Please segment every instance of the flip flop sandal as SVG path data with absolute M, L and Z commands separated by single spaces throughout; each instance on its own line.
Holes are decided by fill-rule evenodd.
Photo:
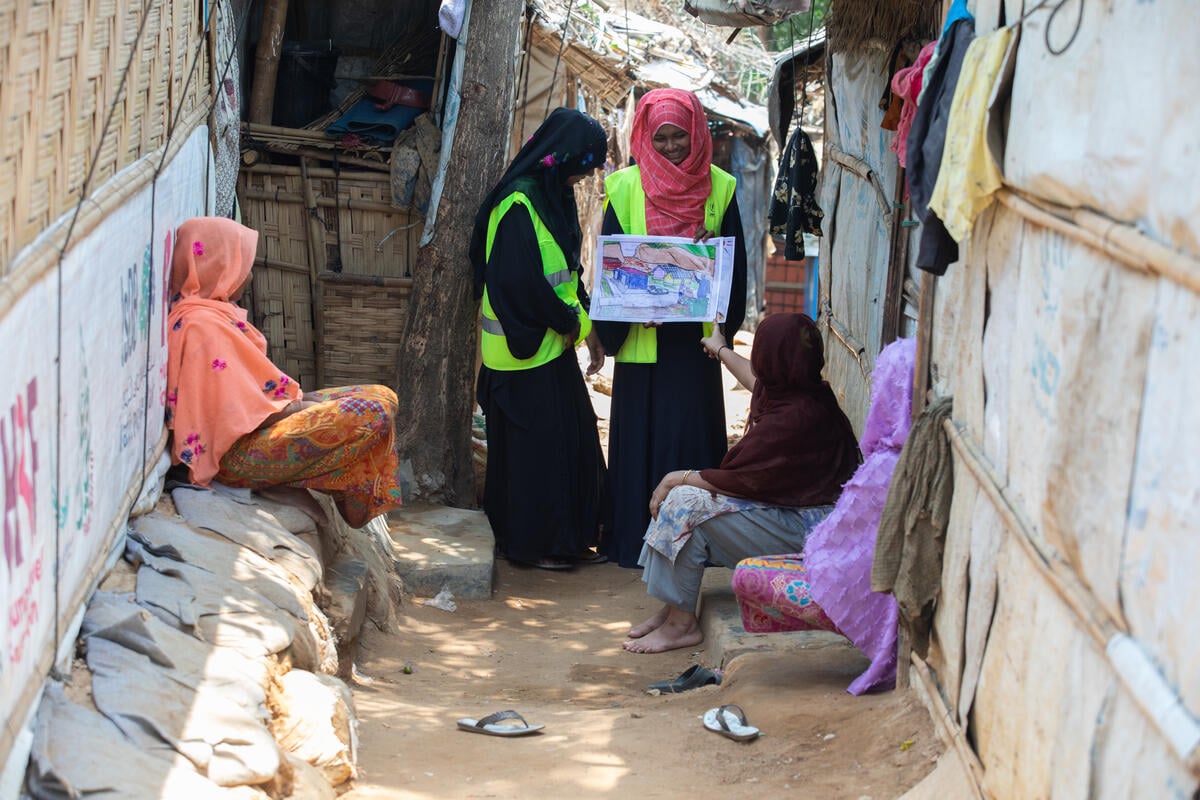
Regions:
M 655 690 L 665 693 L 677 693 L 712 684 L 720 685 L 721 681 L 721 675 L 698 664 L 692 666 L 676 678 L 668 681 L 661 681 L 650 684 L 648 689 Z
M 748 741 L 759 737 L 761 733 L 758 728 L 748 725 L 745 713 L 741 707 L 734 704 L 729 704 L 711 709 L 704 714 L 703 721 L 705 728 L 709 730 L 736 741 Z
M 478 720 L 466 718 L 457 720 L 457 728 L 470 732 L 496 736 L 509 737 L 528 735 L 544 729 L 544 725 L 529 725 L 519 713 L 513 710 L 504 710 L 489 715 Z M 518 720 L 520 724 L 498 724 L 506 720 Z

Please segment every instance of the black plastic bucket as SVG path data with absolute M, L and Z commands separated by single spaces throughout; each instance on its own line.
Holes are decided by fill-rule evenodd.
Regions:
M 329 39 L 309 42 L 287 41 L 283 43 L 277 77 L 273 115 L 273 124 L 281 127 L 300 128 L 327 113 L 332 107 L 330 95 L 335 85 L 335 70 L 338 58 L 338 52 Z

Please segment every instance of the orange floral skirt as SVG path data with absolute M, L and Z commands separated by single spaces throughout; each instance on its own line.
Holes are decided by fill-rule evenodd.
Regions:
M 377 385 L 340 387 L 304 393 L 302 398 L 319 402 L 270 426 L 241 437 L 222 458 L 216 480 L 228 486 L 257 489 L 283 485 L 307 488 L 330 494 L 347 524 L 359 528 L 376 516 L 401 506 L 399 459 L 395 445 L 394 422 L 398 409 L 397 395 L 388 387 Z

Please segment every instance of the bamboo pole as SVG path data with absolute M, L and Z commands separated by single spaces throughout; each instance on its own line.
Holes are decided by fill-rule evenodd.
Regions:
M 900 337 L 903 317 L 904 295 L 904 286 L 907 275 L 909 227 L 905 225 L 908 205 L 905 199 L 905 171 L 902 166 L 897 172 L 893 195 L 893 215 L 891 221 L 889 243 L 888 270 L 884 302 L 881 343 L 884 347 Z
M 924 273 L 921 280 L 918 313 L 918 327 L 912 398 L 912 417 L 914 422 L 925 409 L 929 384 L 929 371 L 931 356 L 932 334 L 936 276 L 931 273 Z
M 338 172 L 333 169 L 309 166 L 309 175 L 314 178 L 336 178 L 343 181 L 366 180 L 377 184 L 380 176 L 374 172 L 348 172 L 344 171 Z M 263 164 L 248 165 L 244 171 L 279 176 L 296 176 L 298 171 L 296 167 L 283 165 Z
M 386 204 L 358 199 L 349 199 L 340 204 L 335 198 L 329 198 L 322 196 L 315 199 L 315 208 L 344 208 L 356 210 L 398 214 L 405 214 L 405 209 Z M 271 202 L 278 202 L 308 205 L 304 195 L 293 192 L 279 191 L 268 191 L 260 189 L 244 189 L 239 195 L 246 200 L 261 200 Z M 321 177 L 312 174 L 316 171 L 310 168 L 309 173 L 310 177 Z
M 1034 530 L 1018 511 L 997 479 L 978 445 L 950 419 L 943 423 L 958 462 L 965 465 L 1035 569 L 1072 613 L 1076 622 L 1091 638 L 1124 688 L 1134 699 L 1149 721 L 1171 746 L 1176 755 L 1193 776 L 1200 777 L 1200 725 L 1130 635 L 1123 621 L 1112 616 L 1075 572 Z M 1131 654 L 1130 645 L 1138 650 Z
M 257 123 L 271 124 L 273 115 L 274 97 L 288 8 L 288 0 L 265 0 L 262 18 L 261 32 L 256 53 L 255 68 L 255 77 L 249 105 L 249 121 Z
M 892 207 L 877 172 L 863 159 L 849 154 L 834 145 L 830 144 L 827 148 L 829 160 L 845 168 L 870 184 L 875 191 L 887 225 L 891 226 L 894 214 Z
M 318 275 L 325 267 L 326 253 L 324 232 L 318 215 L 316 199 L 309 173 L 308 159 L 301 157 L 300 164 L 310 262 L 309 280 L 310 294 L 314 319 L 314 359 L 318 386 L 324 386 L 325 371 L 324 322 L 320 283 Z
M 1128 633 L 1124 625 L 1110 616 L 1099 601 L 1077 576 L 1071 568 L 1045 540 L 1034 534 L 1032 526 L 1024 520 L 993 473 L 978 445 L 960 428 L 950 420 L 945 420 L 944 429 L 959 461 L 967 467 L 1025 553 L 1044 575 L 1060 598 L 1073 610 L 1095 642 L 1103 649 L 1116 633 Z
M 937 688 L 937 682 L 926 662 L 917 653 L 911 653 L 911 660 L 913 671 L 917 676 L 916 686 L 934 722 L 938 734 L 944 745 L 953 750 L 959 759 L 972 781 L 973 797 L 979 799 L 992 797 L 985 789 L 985 771 L 981 762 L 966 738 L 961 726 L 957 723 Z
M 282 145 L 272 146 L 268 143 L 267 150 L 293 156 L 302 156 L 310 159 L 333 160 L 335 154 L 330 151 L 296 145 Z M 335 155 L 338 163 L 350 167 L 370 170 L 376 173 L 390 173 L 390 164 L 339 154 Z M 256 160 L 246 165 L 249 166 L 258 162 Z M 245 155 L 242 162 L 246 162 Z
M 1025 219 L 1067 236 L 1102 252 L 1129 268 L 1139 272 L 1161 276 L 1200 294 L 1200 259 L 1169 248 L 1146 237 L 1131 226 L 1118 222 L 1086 209 L 1069 209 L 1051 207 L 1043 201 L 1020 195 L 1010 190 L 1001 190 L 997 195 L 999 201 Z

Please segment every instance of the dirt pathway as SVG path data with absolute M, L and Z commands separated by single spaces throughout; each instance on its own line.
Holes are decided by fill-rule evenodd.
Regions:
M 358 666 L 374 683 L 354 687 L 360 724 L 360 778 L 345 798 L 582 798 L 623 796 L 697 799 L 741 797 L 895 798 L 929 772 L 940 749 L 927 713 L 913 694 L 892 693 L 856 698 L 843 691 L 867 661 L 848 644 L 823 645 L 800 653 L 755 653 L 735 660 L 722 687 L 711 686 L 678 695 L 653 696 L 644 690 L 649 683 L 676 676 L 702 655 L 688 650 L 656 655 L 631 655 L 619 648 L 625 631 L 652 610 L 637 571 L 606 565 L 584 567 L 569 573 L 548 573 L 499 563 L 494 599 L 461 603 L 453 614 L 409 600 L 402 611 L 400 634 L 367 634 Z M 510 708 L 547 727 L 538 735 L 507 739 L 460 732 L 454 721 Z M 707 708 L 730 702 L 740 704 L 765 735 L 752 743 L 736 743 L 704 730 L 699 718 Z

